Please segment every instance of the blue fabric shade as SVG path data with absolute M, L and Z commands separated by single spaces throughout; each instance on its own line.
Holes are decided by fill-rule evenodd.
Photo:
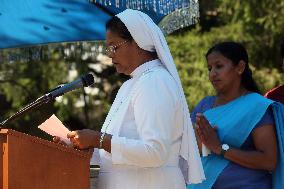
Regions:
M 111 16 L 127 8 L 122 6 L 118 8 L 114 6 L 107 6 L 95 4 L 85 0 L 0 0 L 0 48 L 6 48 L 27 46 L 41 44 L 57 42 L 76 41 L 101 40 L 105 40 L 105 23 Z M 144 10 L 157 23 L 165 16 L 150 10 Z

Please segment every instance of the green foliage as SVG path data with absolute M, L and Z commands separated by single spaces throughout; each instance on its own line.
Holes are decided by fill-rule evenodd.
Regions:
M 187 31 L 177 32 L 173 35 L 167 37 L 171 50 L 179 71 L 190 108 L 191 109 L 205 96 L 214 94 L 214 91 L 208 79 L 208 74 L 205 56 L 208 49 L 216 43 L 224 41 L 235 41 L 244 44 L 248 51 L 251 65 L 255 79 L 263 93 L 272 88 L 284 82 L 283 76 L 281 76 L 279 64 L 278 63 L 280 59 L 279 48 L 281 42 L 284 38 L 284 0 L 271 1 L 267 0 L 261 1 L 243 1 L 239 0 L 233 1 L 229 0 L 215 1 L 210 2 L 203 0 L 200 2 L 201 10 L 201 16 L 200 23 L 192 29 Z
M 96 84 L 83 90 L 78 90 L 68 93 L 52 102 L 25 114 L 22 116 L 8 123 L 7 127 L 23 132 L 38 136 L 47 137 L 36 127 L 53 114 L 59 117 L 71 131 L 72 130 L 87 128 L 99 129 L 100 128 L 109 109 L 111 103 L 117 90 L 125 78 L 119 78 L 112 66 L 103 64 L 96 58 L 99 53 L 98 49 L 102 48 L 103 43 L 79 42 L 78 43 L 54 44 L 43 46 L 15 49 L 7 49 L 0 51 L 0 58 L 1 62 L 0 67 L 0 91 L 1 121 L 14 114 L 29 103 L 34 101 L 59 85 L 73 81 L 83 74 L 92 73 L 95 77 Z

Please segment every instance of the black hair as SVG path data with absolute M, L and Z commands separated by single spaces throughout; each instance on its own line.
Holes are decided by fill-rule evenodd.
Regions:
M 120 37 L 127 40 L 132 41 L 133 39 L 133 38 L 125 25 L 117 16 L 113 16 L 106 24 L 106 29 L 112 32 L 117 34 Z
M 217 44 L 210 48 L 206 54 L 206 58 L 208 58 L 209 54 L 214 53 L 212 52 L 217 52 L 221 54 L 232 61 L 234 65 L 238 65 L 241 60 L 242 60 L 246 63 L 244 71 L 242 74 L 241 79 L 241 84 L 249 91 L 260 93 L 260 92 L 256 83 L 253 78 L 251 69 L 249 67 L 249 60 L 247 52 L 243 45 L 239 43 L 235 42 L 222 42 Z

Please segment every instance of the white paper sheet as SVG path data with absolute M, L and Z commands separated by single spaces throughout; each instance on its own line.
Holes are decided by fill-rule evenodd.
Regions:
M 71 142 L 67 137 L 67 133 L 71 132 L 63 125 L 63 123 L 54 115 L 51 116 L 51 117 L 41 124 L 38 128 L 51 135 L 52 136 L 57 136 L 61 138 L 66 144 L 71 144 Z M 99 149 L 94 149 L 90 163 L 92 165 L 99 165 L 100 160 L 99 155 Z
M 71 144 L 70 140 L 67 137 L 67 133 L 71 132 L 62 124 L 62 122 L 54 115 L 51 116 L 51 117 L 41 124 L 38 128 L 44 131 L 50 135 L 52 136 L 56 136 L 60 137 L 62 141 L 63 141 L 67 144 Z

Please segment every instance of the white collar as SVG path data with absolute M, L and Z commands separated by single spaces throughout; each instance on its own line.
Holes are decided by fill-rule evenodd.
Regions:
M 156 60 L 152 60 L 144 63 L 137 67 L 130 75 L 132 78 L 140 77 L 142 75 L 146 72 L 157 66 L 163 65 L 162 64 L 159 59 L 154 59 Z

